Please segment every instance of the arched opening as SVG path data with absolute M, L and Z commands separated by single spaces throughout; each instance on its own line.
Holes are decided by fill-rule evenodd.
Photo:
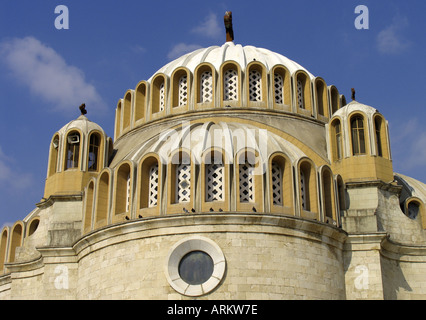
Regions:
M 131 122 L 131 118 L 132 98 L 132 93 L 129 91 L 128 91 L 125 96 L 123 102 L 124 102 L 123 115 L 123 131 L 129 130 L 130 128 Z
M 135 117 L 135 122 L 140 121 L 145 119 L 146 109 L 147 86 L 147 85 L 144 81 L 137 86 L 135 93 L 135 114 L 134 119 Z
M 106 225 L 107 223 L 109 204 L 110 199 L 109 192 L 110 177 L 108 172 L 103 172 L 98 180 L 98 184 L 96 196 L 96 206 L 95 227 L 97 228 Z
M 362 155 L 366 154 L 366 139 L 364 129 L 364 118 L 360 115 L 355 115 L 351 117 L 350 121 L 352 140 L 351 138 L 352 144 L 352 152 L 354 156 L 358 155 Z
M 40 221 L 41 220 L 37 217 L 33 219 L 32 219 L 28 226 L 28 236 L 30 236 L 34 234 L 38 228 Z
M 132 187 L 131 189 L 131 166 L 127 163 L 123 163 L 119 168 L 116 174 L 115 182 L 115 215 L 118 215 L 130 212 Z
M 340 98 L 339 93 L 336 87 L 332 86 L 330 88 L 330 97 L 331 111 L 333 115 L 339 108 L 340 102 Z
M 334 161 L 338 161 L 342 159 L 343 157 L 343 148 L 342 129 L 341 122 L 339 119 L 335 119 L 331 124 L 331 138 L 330 136 L 332 143 L 331 147 L 332 155 L 332 160 Z
M 332 174 L 330 170 L 324 167 L 322 174 L 323 201 L 324 215 L 325 222 L 331 223 L 333 220 L 336 221 L 335 206 L 334 200 L 335 196 L 334 189 L 333 178 Z
M 4 264 L 6 261 L 7 248 L 8 240 L 8 232 L 7 228 L 4 228 L 1 236 L 0 245 L 0 273 L 3 273 L 4 271 Z
M 60 139 L 58 134 L 56 134 L 53 138 L 51 143 L 50 152 L 49 166 L 48 173 L 48 177 L 49 177 L 56 173 L 58 170 L 57 166 L 58 162 L 59 151 Z
M 322 79 L 318 78 L 315 81 L 316 97 L 317 107 L 317 111 L 320 116 L 328 117 L 328 108 L 327 91 L 327 87 L 325 83 Z
M 80 139 L 81 141 L 80 133 L 76 131 L 73 131 L 68 134 L 66 142 L 65 163 L 65 170 L 77 168 L 79 167 L 80 147 Z
M 152 86 L 152 99 L 151 103 L 152 107 L 152 113 L 153 115 L 157 113 L 165 111 L 166 107 L 166 85 L 164 76 L 160 75 L 157 75 L 153 81 Z
M 150 155 L 143 159 L 141 163 L 140 170 L 140 188 L 139 205 L 139 209 L 146 209 L 157 208 L 159 204 L 160 199 L 161 185 L 161 168 L 158 160 L 156 156 Z
M 94 195 L 94 183 L 92 180 L 88 185 L 86 193 L 85 210 L 84 220 L 83 229 L 85 233 L 91 230 L 92 215 L 93 211 Z
M 269 173 L 270 179 L 270 196 L 271 210 L 274 212 L 278 212 L 290 214 L 295 214 L 290 210 L 293 206 L 293 187 L 291 171 L 291 165 L 289 160 L 285 156 L 280 154 L 276 154 L 270 158 L 270 169 Z
M 310 161 L 305 160 L 300 163 L 299 168 L 299 184 L 300 204 L 302 217 L 305 217 L 314 219 L 318 219 L 317 189 L 316 184 L 316 175 L 313 166 Z
M 16 248 L 22 246 L 23 236 L 23 225 L 19 223 L 13 227 L 11 234 L 11 239 L 9 253 L 9 258 L 8 260 L 10 263 L 15 262 L 16 256 L 15 258 L 16 252 Z
M 97 133 L 92 133 L 90 136 L 89 141 L 88 162 L 88 171 L 99 171 L 100 167 L 99 158 L 100 160 L 100 151 L 101 139 L 99 134 Z

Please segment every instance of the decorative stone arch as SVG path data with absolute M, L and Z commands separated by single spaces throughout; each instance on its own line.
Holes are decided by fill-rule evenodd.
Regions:
M 310 117 L 314 115 L 314 112 L 312 102 L 311 81 L 309 76 L 304 70 L 298 70 L 294 75 L 294 94 L 295 100 L 296 112 Z
M 314 93 L 316 109 L 317 111 L 317 118 L 322 121 L 327 121 L 330 116 L 328 98 L 328 89 L 325 80 L 320 77 L 316 77 L 314 81 L 314 87 L 315 93 Z
M 332 85 L 328 87 L 329 103 L 331 112 L 331 116 L 332 115 L 338 110 L 341 108 L 340 101 L 340 97 L 338 89 L 333 85 Z
M 59 133 L 55 133 L 53 137 L 52 138 L 50 146 L 49 158 L 47 176 L 48 178 L 61 170 L 60 161 L 61 147 L 60 149 L 61 143 L 61 136 Z
M 63 151 L 63 171 L 75 169 L 82 170 L 83 166 L 83 160 L 85 138 L 86 138 L 82 131 L 78 128 L 70 128 L 64 136 L 65 138 L 63 142 L 64 147 Z
M 161 215 L 162 201 L 162 196 L 164 184 L 164 179 L 165 175 L 164 170 L 164 166 L 159 156 L 155 153 L 148 153 L 140 160 L 137 171 L 138 172 L 137 183 L 137 207 L 136 211 L 138 216 L 144 217 L 157 216 Z
M 136 87 L 134 94 L 134 105 L 133 120 L 134 126 L 136 126 L 144 123 L 147 119 L 147 108 L 148 100 L 149 84 L 145 81 L 140 81 Z
M 272 213 L 276 213 L 294 215 L 294 203 L 293 172 L 291 162 L 287 155 L 281 152 L 275 152 L 269 157 L 268 166 L 269 196 L 270 210 Z
M 162 73 L 157 73 L 153 78 L 151 82 L 150 109 L 150 119 L 152 120 L 157 119 L 167 114 L 168 84 L 168 77 Z
M 347 119 L 348 123 L 347 124 L 349 130 L 350 140 L 349 138 L 350 152 L 351 156 L 366 155 L 370 154 L 369 135 L 369 129 L 367 116 L 362 112 L 357 110 L 349 114 Z
M 188 111 L 191 100 L 191 96 L 192 80 L 192 74 L 187 68 L 181 67 L 175 70 L 171 76 L 171 113 L 174 114 Z
M 291 76 L 289 70 L 285 66 L 281 65 L 277 65 L 272 68 L 270 75 L 272 84 L 271 88 L 273 100 L 273 109 L 278 110 L 287 111 L 291 111 L 292 99 L 291 80 Z
M 215 211 L 213 212 L 230 211 L 231 194 L 230 189 L 230 160 L 226 158 L 226 153 L 222 148 L 213 147 L 204 151 L 201 156 L 200 180 L 201 192 L 201 211 L 206 212 Z
M 334 184 L 334 177 L 332 171 L 329 167 L 325 165 L 320 168 L 321 186 L 321 207 L 323 210 L 323 221 L 330 224 L 337 225 L 338 215 L 337 217 L 336 202 L 335 203 L 336 194 Z
M 265 66 L 261 63 L 256 61 L 252 61 L 247 65 L 246 70 L 245 80 L 246 88 L 246 99 L 248 107 L 267 108 L 268 104 L 268 89 L 267 85 L 268 83 L 267 78 L 268 74 Z
M 195 208 L 195 186 L 196 168 L 193 156 L 190 150 L 184 148 L 180 148 L 171 152 L 167 166 L 167 171 L 169 176 L 167 180 L 168 190 L 167 213 L 171 214 L 178 213 L 184 213 L 191 212 L 192 208 Z
M 374 134 L 375 148 L 375 152 L 376 156 L 382 157 L 386 159 L 391 160 L 390 153 L 390 147 L 387 122 L 381 114 L 377 113 L 373 115 L 373 126 Z
M 241 107 L 242 87 L 241 88 L 242 80 L 242 74 L 240 65 L 234 61 L 225 61 L 220 68 L 220 107 Z
M 341 118 L 336 115 L 330 122 L 329 128 L 330 150 L 330 158 L 332 162 L 340 161 L 344 158 L 345 152 L 343 122 Z
M 85 194 L 84 201 L 83 227 L 83 234 L 87 233 L 91 231 L 93 227 L 92 222 L 94 221 L 95 215 L 94 217 L 95 209 L 95 202 L 96 196 L 95 192 L 96 188 L 95 187 L 97 183 L 96 178 L 92 178 L 88 183 L 84 193 Z
M 8 247 L 10 230 L 8 226 L 7 226 L 2 229 L 2 231 L 0 241 L 0 274 L 2 274 L 6 271 L 4 265 L 7 260 L 9 245 Z
M 96 229 L 105 226 L 109 223 L 108 219 L 110 211 L 111 199 L 111 191 L 112 179 L 113 175 L 110 168 L 106 168 L 99 174 L 96 185 L 95 198 L 95 213 L 94 217 L 93 228 Z
M 263 182 L 264 170 L 262 167 L 263 161 L 260 160 L 260 153 L 252 148 L 243 148 L 237 151 L 234 157 L 235 172 L 236 208 L 237 211 L 248 212 L 264 212 L 264 189 Z
M 120 221 L 124 221 L 126 216 L 128 219 L 132 218 L 132 208 L 134 184 L 134 166 L 133 162 L 129 160 L 126 160 L 119 163 L 114 171 L 114 181 L 112 211 L 112 224 Z
M 195 69 L 194 74 L 194 98 L 196 109 L 214 108 L 216 104 L 216 89 L 217 75 L 215 67 L 209 63 L 202 63 Z
M 17 221 L 13 226 L 11 229 L 8 254 L 8 259 L 6 260 L 10 263 L 11 263 L 15 262 L 16 256 L 16 248 L 21 247 L 23 243 L 25 231 L 25 226 L 23 222 L 21 221 Z
M 305 157 L 300 159 L 297 165 L 298 179 L 298 200 L 300 211 L 300 215 L 302 218 L 306 218 L 315 220 L 320 221 L 319 212 L 317 183 L 316 167 L 313 161 Z

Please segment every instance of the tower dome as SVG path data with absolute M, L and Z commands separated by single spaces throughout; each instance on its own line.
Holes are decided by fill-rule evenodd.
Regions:
M 69 122 L 54 134 L 51 142 L 47 175 L 44 198 L 46 199 L 53 195 L 68 195 L 81 194 L 85 185 L 90 178 L 94 176 L 106 165 L 108 146 L 112 141 L 107 136 L 101 126 L 89 120 L 86 116 L 85 109 L 78 118 Z

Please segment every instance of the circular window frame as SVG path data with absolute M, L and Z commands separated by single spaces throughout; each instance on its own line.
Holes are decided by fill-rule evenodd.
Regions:
M 207 294 L 216 288 L 222 280 L 225 273 L 226 261 L 223 253 L 219 246 L 210 239 L 199 236 L 193 236 L 191 237 L 186 237 L 175 244 L 170 250 L 166 262 L 165 274 L 170 286 L 177 292 L 186 296 L 199 296 Z M 189 284 L 182 279 L 179 273 L 179 264 L 183 257 L 193 251 L 201 251 L 209 255 L 213 261 L 213 272 L 209 279 L 203 283 L 198 285 L 193 285 Z

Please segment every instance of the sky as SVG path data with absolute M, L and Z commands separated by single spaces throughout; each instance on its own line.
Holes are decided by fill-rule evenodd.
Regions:
M 43 197 L 50 141 L 56 131 L 80 115 L 79 106 L 86 102 L 89 119 L 99 124 L 112 138 L 116 105 L 128 89 L 134 89 L 139 81 L 148 79 L 165 64 L 182 55 L 196 49 L 216 45 L 221 46 L 225 41 L 223 18 L 225 11 L 233 11 L 234 43 L 265 48 L 279 53 L 300 64 L 316 76 L 324 78 L 328 85 L 335 85 L 350 101 L 351 87 L 355 88 L 357 101 L 377 108 L 389 122 L 394 171 L 426 182 L 426 125 L 426 103 L 423 96 L 426 92 L 426 1 L 422 0 L 357 0 L 241 1 L 229 0 L 177 1 L 45 0 L 2 0 L 0 6 L 0 226 L 9 225 L 26 217 Z

